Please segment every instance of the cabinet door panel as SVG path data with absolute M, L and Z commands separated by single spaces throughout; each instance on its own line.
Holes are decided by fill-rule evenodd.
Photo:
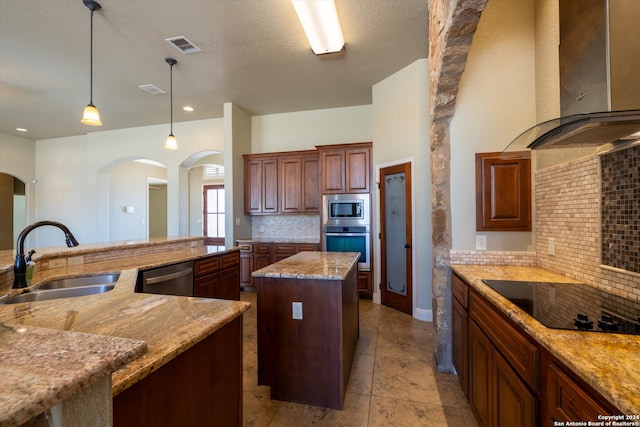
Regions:
M 369 148 L 364 148 L 360 149 L 348 149 L 345 151 L 346 183 L 346 193 L 369 193 L 370 189 L 369 183 L 370 181 L 370 152 Z
M 563 371 L 559 366 L 553 362 L 548 365 L 546 374 L 548 379 L 547 390 L 547 401 L 546 401 L 548 413 L 552 420 L 559 420 L 564 421 L 571 420 L 575 421 L 592 420 L 597 420 L 598 415 L 616 413 L 601 405 L 568 376 Z
M 245 160 L 245 195 L 244 193 L 245 199 L 244 203 L 245 209 L 245 213 L 249 214 L 262 212 L 262 195 L 263 191 L 262 186 L 263 181 L 262 176 L 262 161 L 258 160 Z
M 498 352 L 494 350 L 494 392 L 493 399 L 494 425 L 501 426 L 509 426 L 532 427 L 536 426 L 536 399 L 505 360 Z
M 322 151 L 320 155 L 321 166 L 322 185 L 321 185 L 323 193 L 345 193 L 345 159 L 344 150 L 340 149 L 341 150 L 330 150 Z
M 310 158 L 302 158 L 302 178 L 301 182 L 302 186 L 301 192 L 302 202 L 301 211 L 305 213 L 320 213 L 319 179 L 319 164 L 318 157 L 315 156 Z
M 499 153 L 476 153 L 476 227 L 478 231 L 532 231 L 531 204 L 531 168 L 529 154 L 524 152 L 520 157 L 501 158 Z
M 232 300 L 240 300 L 240 279 L 239 270 L 236 268 L 228 268 L 230 269 L 222 270 L 219 274 L 219 290 L 217 298 Z
M 461 386 L 465 395 L 469 395 L 468 378 L 468 313 L 455 298 L 452 303 L 452 347 L 453 363 L 456 369 Z
M 493 348 L 492 344 L 486 336 L 474 322 L 470 320 L 469 325 L 469 398 L 470 405 L 476 416 L 478 423 L 482 426 L 491 426 L 492 407 L 491 403 L 492 391 L 492 382 Z
M 302 169 L 302 162 L 300 158 L 285 158 L 280 160 L 281 178 L 281 201 L 282 203 L 281 212 L 286 213 L 297 213 L 301 211 L 302 199 L 301 187 Z
M 267 213 L 278 213 L 278 163 L 277 159 L 272 159 L 268 160 L 263 160 L 263 207 L 262 212 Z

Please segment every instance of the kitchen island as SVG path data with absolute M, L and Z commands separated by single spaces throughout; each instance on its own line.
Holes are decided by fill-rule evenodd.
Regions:
M 258 355 L 258 384 L 271 386 L 271 397 L 275 399 L 343 410 L 344 398 L 359 333 L 359 318 L 357 276 L 357 263 L 360 254 L 348 252 L 301 252 L 295 255 L 253 272 L 257 291 Z
M 49 279 L 112 272 L 121 273 L 114 288 L 102 294 L 54 300 L 6 305 L 0 305 L 0 322 L 12 329 L 46 328 L 56 334 L 79 333 L 74 343 L 56 354 L 75 359 L 84 351 L 82 337 L 101 338 L 107 345 L 117 337 L 137 349 L 137 359 L 130 358 L 118 366 L 111 377 L 113 402 L 114 425 L 197 425 L 200 416 L 218 420 L 228 425 L 240 425 L 242 415 L 242 314 L 250 307 L 249 303 L 239 301 L 133 293 L 139 270 L 189 260 L 196 260 L 239 249 L 204 246 L 201 240 L 186 239 L 162 244 L 158 242 L 139 246 L 141 252 L 116 258 L 117 254 L 106 256 L 97 253 L 102 249 L 68 250 L 53 259 L 36 261 L 42 265 L 48 263 L 50 268 L 35 272 L 33 286 Z M 6 414 L 3 402 L 20 391 L 20 383 L 3 386 L 0 401 L 0 413 Z M 189 381 L 208 378 L 208 389 L 197 389 Z M 62 371 L 49 374 L 61 384 L 69 381 L 69 377 Z M 13 352 L 0 341 L 0 359 Z M 121 254 L 128 247 L 109 247 Z M 190 410 L 189 399 L 196 403 L 197 410 Z M 24 353 L 25 363 L 29 362 L 34 355 Z M 40 409 L 45 412 L 50 406 L 46 403 Z M 41 402 L 24 402 L 24 405 L 41 404 Z M 47 360 L 39 359 L 38 364 L 47 364 Z M 66 255 L 63 264 L 59 256 Z M 95 257 L 96 262 L 86 262 Z M 172 419 L 168 414 L 179 417 Z

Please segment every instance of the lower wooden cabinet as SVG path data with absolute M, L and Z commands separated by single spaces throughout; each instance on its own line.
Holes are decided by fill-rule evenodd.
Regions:
M 319 244 L 311 243 L 288 243 L 266 242 L 258 242 L 256 243 L 247 243 L 237 244 L 240 248 L 240 285 L 243 289 L 250 290 L 255 290 L 251 274 L 255 271 L 300 252 L 305 251 L 319 251 Z
M 240 300 L 240 253 L 236 251 L 197 260 L 194 263 L 194 296 L 235 300 Z
M 373 273 L 365 271 L 358 271 L 358 291 L 361 296 L 371 297 L 373 293 Z
M 480 426 L 551 426 L 556 421 L 598 421 L 598 415 L 620 414 L 620 411 L 511 321 L 490 302 L 458 276 L 454 274 L 452 278 L 452 332 L 453 362 L 460 378 L 460 382 Z M 468 297 L 468 311 L 464 308 Z
M 242 316 L 240 316 L 130 387 L 113 397 L 113 426 L 159 427 L 188 426 L 241 426 L 243 410 L 242 375 L 243 346 L 242 327 Z
M 547 352 L 544 352 L 541 367 L 542 373 L 543 393 L 541 399 L 541 422 L 552 426 L 555 421 L 599 421 L 598 416 L 608 414 L 621 414 L 619 410 L 611 405 L 587 384 Z
M 469 352 L 468 347 L 468 311 L 454 298 L 452 302 L 452 350 L 453 364 L 456 370 L 463 391 L 467 397 L 469 393 L 468 366 L 468 356 Z

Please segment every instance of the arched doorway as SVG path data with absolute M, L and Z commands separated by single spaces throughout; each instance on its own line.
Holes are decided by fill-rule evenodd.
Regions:
M 11 174 L 0 173 L 0 250 L 10 250 L 14 248 L 19 232 L 27 226 L 27 214 L 26 183 Z

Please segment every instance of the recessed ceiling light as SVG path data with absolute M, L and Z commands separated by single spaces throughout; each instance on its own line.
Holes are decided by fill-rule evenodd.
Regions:
M 27 132 L 27 129 L 23 128 L 16 128 L 17 131 L 22 132 Z
M 183 109 L 185 111 L 190 112 L 194 111 L 194 108 L 190 106 L 184 106 Z

